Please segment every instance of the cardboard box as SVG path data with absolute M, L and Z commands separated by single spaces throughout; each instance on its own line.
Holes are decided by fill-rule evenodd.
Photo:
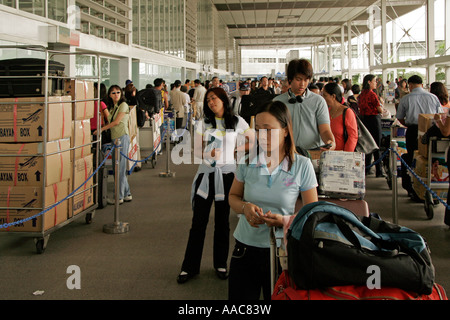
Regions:
M 1 121 L 0 130 L 0 142 L 39 142 L 44 141 L 45 129 L 45 97 L 24 97 L 22 98 L 6 98 L 0 99 L 0 117 Z M 69 138 L 71 134 L 71 129 L 72 113 L 71 109 L 70 96 L 49 96 L 47 103 L 47 141 L 52 141 L 64 138 Z
M 423 144 L 421 141 L 423 134 L 420 134 L 419 132 L 418 139 L 418 153 L 422 156 L 426 158 L 428 157 L 428 151 L 429 145 L 427 144 Z
M 0 144 L 0 186 L 41 186 L 45 178 L 45 186 L 69 179 L 71 170 L 70 153 L 70 138 L 43 143 L 6 143 Z M 44 155 L 44 148 L 46 145 L 45 158 Z
M 130 142 L 130 144 L 128 152 L 128 158 L 134 160 L 140 160 L 140 150 L 139 146 L 137 142 L 137 137 L 133 137 Z M 128 160 L 127 161 L 127 170 L 130 170 L 133 166 L 135 163 L 134 161 Z M 141 163 L 139 162 L 138 162 L 135 167 L 141 167 Z
M 132 109 L 130 106 L 129 118 L 128 125 L 129 129 L 129 133 L 130 137 L 133 137 L 137 135 L 138 128 L 137 126 L 137 122 L 136 107 L 132 105 Z M 149 122 L 148 120 L 147 122 Z
M 415 151 L 412 164 L 411 167 L 414 172 L 418 175 L 423 177 L 427 177 L 428 175 L 427 171 L 428 165 L 428 159 L 422 155 L 417 151 Z
M 418 121 L 418 128 L 419 134 L 422 134 L 426 132 L 435 122 L 434 118 L 435 114 L 419 114 Z
M 71 148 L 74 148 L 75 160 L 82 158 L 92 153 L 90 144 L 92 140 L 91 132 L 90 127 L 90 120 L 76 120 L 72 122 L 72 131 L 71 144 Z
M 319 187 L 324 194 L 336 198 L 350 198 L 363 199 L 365 194 L 365 158 L 364 153 L 358 152 L 334 151 L 325 151 L 321 153 L 320 165 Z
M 17 208 L 15 209 L 4 209 L 0 210 L 0 224 L 9 223 L 23 220 L 37 215 L 45 209 L 66 198 L 69 193 L 69 181 L 67 180 L 45 187 L 45 189 L 41 186 L 11 187 L 0 187 L 0 207 L 5 208 Z M 23 232 L 38 232 L 45 231 L 67 220 L 68 214 L 68 200 L 62 202 L 53 208 L 34 218 L 6 228 L 1 228 L 0 231 Z M 45 191 L 45 205 L 43 206 L 43 193 Z
M 425 200 L 425 192 L 427 192 L 427 189 L 420 183 L 418 179 L 417 180 L 414 176 L 412 177 L 413 181 L 413 188 L 416 193 L 421 200 Z M 438 197 L 442 199 L 446 199 L 448 195 L 448 187 L 447 187 L 440 189 L 435 189 L 433 186 L 432 190 L 436 193 Z M 427 179 L 424 177 L 419 176 L 422 181 L 426 183 Z
M 74 175 L 70 182 L 70 192 L 80 187 L 75 193 L 69 202 L 69 218 L 81 212 L 94 204 L 93 181 L 93 177 L 87 180 L 90 176 L 93 172 L 93 155 L 91 154 L 83 158 L 76 160 L 74 164 Z M 81 186 L 86 180 L 88 182 Z
M 80 120 L 93 118 L 94 114 L 94 99 L 96 98 L 94 95 L 94 81 L 78 80 L 65 80 L 65 94 L 71 96 L 72 100 L 76 100 L 79 102 L 72 102 L 72 116 L 73 120 Z
M 446 161 L 442 155 L 442 157 L 434 156 L 431 158 L 431 162 L 432 168 L 428 173 L 428 163 L 429 159 L 421 155 L 416 151 L 414 155 L 412 166 L 413 171 L 420 177 L 430 177 L 430 181 L 434 183 L 435 186 L 440 183 L 446 186 L 449 180 L 449 173 Z M 425 178 L 424 182 L 427 183 L 428 180 Z
M 319 150 L 308 150 L 309 153 L 311 157 L 311 162 L 312 160 L 313 167 L 316 173 L 319 173 L 319 168 L 320 158 L 323 151 Z

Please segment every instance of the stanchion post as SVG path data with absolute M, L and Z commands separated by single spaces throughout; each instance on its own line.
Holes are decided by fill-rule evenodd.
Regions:
M 273 292 L 275 287 L 277 272 L 276 267 L 277 257 L 276 252 L 277 248 L 276 244 L 275 231 L 273 226 L 271 229 L 270 227 L 270 264 L 271 276 L 270 274 L 271 280 L 271 292 Z
M 166 136 L 166 149 L 167 157 L 166 168 L 166 172 L 160 172 L 159 176 L 162 177 L 173 177 L 175 176 L 175 172 L 171 172 L 170 169 L 170 161 L 171 157 L 170 146 L 170 136 L 171 138 L 170 129 L 170 119 L 171 118 L 167 117 Z
M 397 174 L 397 143 L 394 139 L 391 142 L 390 148 L 391 146 L 390 153 L 390 168 L 392 180 L 391 186 L 392 184 L 392 212 L 393 222 L 394 224 L 398 224 L 398 197 Z
M 114 201 L 115 205 L 114 216 L 114 222 L 109 224 L 104 224 L 103 230 L 105 233 L 114 234 L 118 234 L 125 233 L 129 231 L 129 224 L 126 222 L 120 222 L 119 219 L 119 188 L 120 184 L 119 177 L 120 150 L 121 149 L 120 144 L 120 140 L 116 138 L 115 143 L 115 162 L 114 164 L 115 168 L 114 172 L 115 176 L 114 175 L 115 187 L 115 194 Z

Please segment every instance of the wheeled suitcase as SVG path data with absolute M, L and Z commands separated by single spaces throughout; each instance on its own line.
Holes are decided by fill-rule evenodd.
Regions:
M 435 283 L 433 287 L 432 293 L 428 295 L 411 292 L 395 288 L 370 289 L 366 286 L 356 286 L 352 285 L 329 287 L 321 289 L 307 290 L 297 289 L 287 273 L 286 269 L 279 277 L 274 289 L 272 296 L 272 300 L 448 300 L 445 290 L 441 285 Z
M 24 97 L 45 96 L 45 59 L 29 58 L 19 58 L 15 59 L 0 60 L 0 97 Z M 48 60 L 48 95 L 54 95 L 61 94 L 64 87 L 64 79 L 54 77 L 63 77 L 64 73 L 65 65 L 57 61 Z

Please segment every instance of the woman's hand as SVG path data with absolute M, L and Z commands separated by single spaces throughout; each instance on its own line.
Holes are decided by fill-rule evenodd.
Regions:
M 252 203 L 246 203 L 243 208 L 243 212 L 249 224 L 253 227 L 258 228 L 260 224 L 264 224 L 266 222 L 261 218 L 264 214 L 262 208 L 259 207 Z
M 269 210 L 262 218 L 268 227 L 282 227 L 283 225 L 283 216 L 280 214 L 275 214 L 273 213 Z

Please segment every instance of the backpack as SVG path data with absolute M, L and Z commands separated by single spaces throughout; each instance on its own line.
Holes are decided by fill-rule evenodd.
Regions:
M 351 285 L 366 286 L 375 279 L 382 288 L 389 287 L 396 288 L 421 294 L 431 294 L 434 283 L 434 269 L 428 247 L 421 235 L 410 229 L 380 220 L 372 216 L 368 217 L 359 217 L 347 209 L 330 202 L 320 201 L 303 206 L 294 219 L 288 231 L 287 236 L 288 267 L 289 275 L 299 289 L 319 289 L 327 287 Z M 375 278 L 371 277 L 373 272 Z
M 276 96 L 269 92 L 271 91 L 266 91 L 261 89 L 256 91 L 255 93 L 249 95 L 245 95 L 241 97 L 241 107 L 239 115 L 249 124 L 252 116 L 255 116 L 259 108 L 268 102 L 269 102 Z
M 147 88 L 141 90 L 137 92 L 136 96 L 138 101 L 138 105 L 144 110 L 148 112 L 149 116 L 153 115 L 155 113 L 159 112 L 161 106 L 158 102 L 158 98 L 154 89 L 152 88 Z M 161 98 L 159 98 L 159 103 L 161 100 Z

